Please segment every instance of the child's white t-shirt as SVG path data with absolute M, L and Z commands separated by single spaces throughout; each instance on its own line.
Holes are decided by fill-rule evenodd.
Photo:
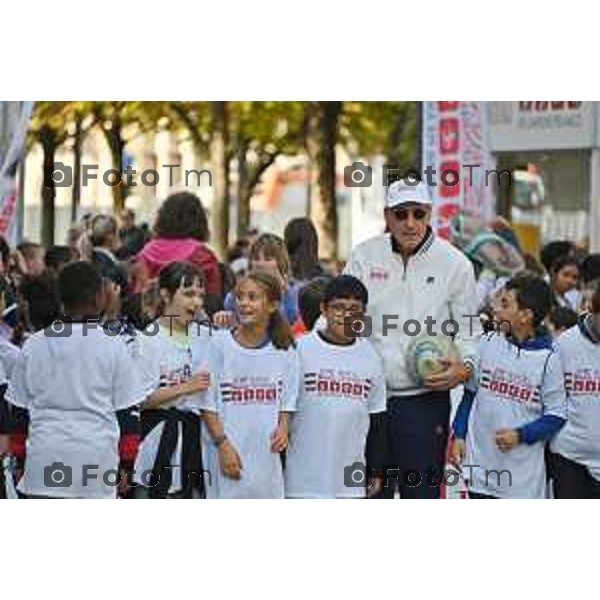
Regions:
M 371 414 L 386 411 L 385 381 L 380 358 L 368 340 L 358 339 L 349 346 L 330 344 L 315 331 L 302 337 L 298 344 L 301 367 L 301 390 L 296 411 L 291 418 L 290 439 L 286 460 L 285 495 L 291 498 L 352 498 L 365 496 L 366 482 L 351 476 L 355 470 L 354 463 L 365 464 L 365 449 Z
M 199 327 L 189 326 L 189 337 L 171 336 L 168 327 L 160 327 L 156 335 L 146 335 L 150 328 L 139 336 L 141 355 L 136 363 L 141 369 L 141 377 L 147 396 L 159 389 L 186 382 L 194 375 L 201 371 L 209 371 L 209 349 L 211 334 L 209 328 L 203 326 Z M 148 486 L 152 481 L 149 475 L 153 468 L 165 423 L 159 423 L 145 437 L 140 445 L 134 467 L 134 482 Z M 176 408 L 181 411 L 199 415 L 201 409 L 207 407 L 206 391 L 194 394 L 182 395 L 160 406 L 161 409 Z M 182 449 L 183 445 L 182 427 L 179 423 L 177 446 L 171 457 L 171 483 L 168 493 L 173 493 L 183 489 L 181 478 Z
M 565 375 L 565 385 L 567 393 L 567 422 L 552 441 L 551 446 L 552 451 L 587 467 L 592 477 L 600 481 L 600 344 L 594 343 L 583 335 L 578 324 L 558 337 L 556 341 L 563 364 Z
M 508 341 L 503 335 L 491 334 L 481 338 L 479 350 L 478 387 L 470 414 L 466 442 L 466 457 L 463 463 L 463 474 L 467 480 L 470 491 L 502 498 L 544 498 L 546 494 L 546 476 L 544 454 L 544 442 L 540 441 L 530 445 L 521 443 L 506 452 L 499 451 L 495 441 L 495 433 L 502 429 L 517 429 L 545 415 L 551 415 L 566 418 L 566 401 L 562 365 L 555 347 L 535 349 L 520 348 Z
M 48 337 L 43 330 L 31 336 L 24 345 L 10 380 L 7 397 L 13 405 L 27 409 L 29 413 L 29 430 L 26 449 L 25 473 L 18 486 L 23 494 L 76 498 L 112 498 L 116 496 L 117 483 L 119 428 L 115 412 L 138 404 L 145 396 L 126 347 L 122 342 L 106 334 L 101 327 L 89 327 L 80 323 L 72 323 L 70 337 Z
M 0 338 L 0 385 L 8 383 L 20 352 L 19 346 L 18 347 L 7 340 Z
M 210 483 L 207 487 L 207 496 L 219 498 L 283 498 L 284 494 L 282 466 L 280 453 L 271 452 L 271 435 L 277 429 L 279 412 L 291 412 L 295 410 L 299 386 L 299 370 L 298 353 L 294 348 L 279 350 L 269 343 L 260 348 L 252 349 L 241 346 L 234 338 L 232 332 L 219 332 L 213 335 L 211 349 L 213 356 L 211 363 L 215 371 L 211 411 L 217 412 L 223 423 L 226 436 L 240 455 L 242 466 L 241 480 L 230 479 L 221 473 L 216 452 L 207 445 L 206 460 L 210 473 Z

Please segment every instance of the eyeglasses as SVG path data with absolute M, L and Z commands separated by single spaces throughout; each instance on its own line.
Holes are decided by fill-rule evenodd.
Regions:
M 395 217 L 399 221 L 406 221 L 411 213 L 415 221 L 421 221 L 425 219 L 428 215 L 428 211 L 420 208 L 411 209 L 401 208 L 397 208 L 392 211 Z
M 347 305 L 340 303 L 332 302 L 328 304 L 327 308 L 337 315 L 352 314 L 361 314 L 364 313 L 362 305 Z

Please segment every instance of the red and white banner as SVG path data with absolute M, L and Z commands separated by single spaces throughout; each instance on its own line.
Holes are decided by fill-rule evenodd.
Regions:
M 422 174 L 424 179 L 430 186 L 434 208 L 432 223 L 438 235 L 448 238 L 450 218 L 462 209 L 480 218 L 488 220 L 493 216 L 495 209 L 495 191 L 497 184 L 496 175 L 490 171 L 494 169 L 494 162 L 490 152 L 485 102 L 454 101 L 423 102 L 422 128 L 423 156 Z
M 25 141 L 33 107 L 33 102 L 0 101 L 0 235 L 12 244 L 17 243 L 17 218 L 18 208 L 16 182 L 16 176 L 17 166 L 23 155 L 25 147 Z

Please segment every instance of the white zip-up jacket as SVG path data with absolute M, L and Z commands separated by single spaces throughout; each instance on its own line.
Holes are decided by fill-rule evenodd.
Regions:
M 352 252 L 344 272 L 358 278 L 365 284 L 369 293 L 368 315 L 372 320 L 372 334 L 371 339 L 383 360 L 388 397 L 426 393 L 427 389 L 417 384 L 407 372 L 406 354 L 408 345 L 414 338 L 404 332 L 405 325 L 410 334 L 416 330 L 417 324 L 406 321 L 417 320 L 422 333 L 452 334 L 457 326 L 448 322 L 443 329 L 444 322 L 453 319 L 458 325 L 458 332 L 454 340 L 465 363 L 473 364 L 477 351 L 477 339 L 481 331 L 477 310 L 476 284 L 473 268 L 467 257 L 449 243 L 433 234 L 430 230 L 421 245 L 405 264 L 400 254 L 393 251 L 391 234 L 383 234 L 358 245 Z

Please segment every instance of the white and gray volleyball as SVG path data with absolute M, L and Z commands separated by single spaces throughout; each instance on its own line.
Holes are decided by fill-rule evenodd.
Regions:
M 458 350 L 450 337 L 438 334 L 434 337 L 426 335 L 422 335 L 417 337 L 412 340 L 407 349 L 407 364 L 409 373 L 416 383 L 421 384 L 430 377 L 442 372 L 445 368 L 441 360 L 444 359 L 453 359 L 458 360 L 459 356 Z

